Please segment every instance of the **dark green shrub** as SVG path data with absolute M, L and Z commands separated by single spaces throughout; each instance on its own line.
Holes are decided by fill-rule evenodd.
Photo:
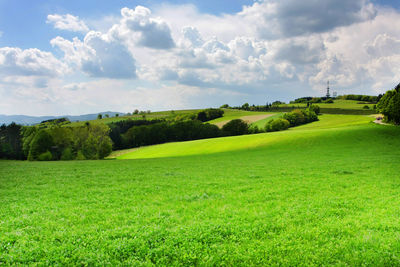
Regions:
M 72 160 L 74 159 L 74 155 L 71 148 L 69 147 L 66 148 L 62 151 L 61 158 L 59 159 L 64 160 Z
M 82 152 L 86 159 L 98 159 L 97 148 L 98 143 L 97 142 L 96 138 L 92 135 L 90 136 L 89 136 L 83 144 L 82 148 Z
M 305 123 L 306 121 L 305 114 L 304 116 L 304 111 L 297 109 L 291 112 L 285 113 L 282 118 L 283 118 L 289 121 L 291 127 L 297 126 Z
M 86 160 L 86 159 L 83 153 L 81 152 L 83 151 L 78 151 L 77 155 L 75 159 L 78 160 Z
M 207 121 L 208 119 L 207 120 L 207 115 L 205 111 L 200 111 L 197 115 L 197 120 L 199 120 L 203 122 Z
M 281 118 L 276 118 L 278 119 L 273 119 L 267 122 L 266 126 L 265 127 L 266 132 L 268 132 L 279 131 L 288 129 L 290 126 L 290 124 L 288 120 Z
M 307 108 L 310 110 L 316 113 L 317 115 L 320 114 L 320 107 L 317 105 L 311 105 Z
M 224 112 L 222 109 L 218 109 L 210 108 L 199 112 L 197 115 L 197 120 L 199 120 L 203 122 L 215 119 L 223 116 Z
M 370 109 L 368 105 L 364 105 L 363 108 L 364 109 Z
M 54 158 L 53 157 L 50 151 L 47 151 L 43 153 L 38 156 L 37 160 L 42 161 L 50 161 Z
M 51 136 L 48 132 L 47 130 L 40 130 L 34 137 L 30 145 L 29 155 L 28 156 L 28 160 L 38 160 L 39 155 L 40 155 L 48 151 L 50 151 L 53 145 L 53 140 Z
M 396 124 L 400 124 L 400 84 L 398 85 L 397 85 L 395 89 L 387 91 L 381 98 L 378 103 L 377 106 L 378 111 L 384 114 L 384 119 L 389 122 L 393 122 Z
M 333 99 L 329 99 L 331 98 L 328 99 L 323 102 L 326 103 L 330 103 L 328 104 L 334 103 Z
M 248 128 L 249 128 L 248 124 L 244 121 L 240 119 L 234 119 L 229 122 L 222 127 L 222 131 L 223 131 L 225 135 L 230 136 L 247 134 L 248 132 Z
M 250 134 L 254 134 L 261 133 L 264 131 L 261 129 L 256 125 L 250 125 L 248 129 L 248 133 Z

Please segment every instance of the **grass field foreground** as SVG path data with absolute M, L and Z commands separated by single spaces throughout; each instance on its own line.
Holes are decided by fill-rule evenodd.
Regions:
M 323 115 L 320 122 L 321 130 L 306 129 L 307 125 L 270 135 L 292 136 L 300 137 L 285 139 L 266 146 L 201 155 L 131 160 L 32 162 L 0 161 L 0 263 L 26 265 L 296 265 L 359 265 L 400 266 L 399 216 L 400 212 L 400 131 L 399 127 L 379 125 L 367 122 L 350 125 L 343 119 Z

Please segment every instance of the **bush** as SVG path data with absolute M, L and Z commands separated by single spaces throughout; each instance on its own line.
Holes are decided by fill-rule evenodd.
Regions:
M 256 125 L 250 125 L 248 129 L 248 133 L 250 134 L 254 134 L 261 133 L 264 131 L 261 129 Z
M 204 122 L 208 120 L 207 115 L 205 111 L 200 111 L 197 115 L 197 120 Z
M 224 132 L 224 135 L 230 136 L 247 134 L 248 132 L 248 128 L 249 128 L 248 124 L 244 121 L 240 119 L 234 119 L 229 122 L 222 127 L 222 131 Z
M 85 156 L 83 155 L 82 151 L 78 151 L 76 158 L 76 160 L 86 160 Z
M 311 111 L 312 111 L 318 115 L 319 113 L 320 115 L 320 107 L 317 105 L 310 105 L 308 109 Z
M 211 109 L 207 109 L 200 111 L 197 115 L 197 120 L 199 120 L 203 122 L 215 119 L 223 116 L 224 112 L 222 109 L 217 109 L 209 108 Z
M 326 100 L 325 99 L 324 103 L 331 103 L 329 104 L 334 103 L 333 99 L 330 99 L 330 98 Z
M 289 128 L 290 126 L 290 124 L 288 120 L 281 118 L 276 118 L 278 119 L 273 119 L 267 122 L 266 126 L 265 127 L 266 132 L 271 132 L 285 130 Z
M 363 108 L 364 109 L 370 109 L 368 105 L 364 105 Z
M 52 160 L 53 157 L 50 151 L 47 151 L 43 153 L 38 156 L 37 160 L 42 161 L 48 161 Z
M 47 130 L 40 130 L 34 137 L 31 144 L 30 143 L 30 148 L 28 158 L 28 160 L 38 160 L 40 155 L 48 151 L 50 151 L 53 145 L 53 140 L 51 136 L 48 132 Z
M 291 127 L 297 126 L 305 123 L 306 121 L 305 115 L 304 114 L 302 110 L 297 109 L 291 112 L 283 114 L 283 118 L 289 121 Z
M 382 97 L 379 101 L 377 105 L 378 111 L 385 115 L 385 121 L 392 122 L 396 124 L 400 124 L 400 84 L 395 87 L 395 89 L 387 91 Z
M 66 148 L 62 151 L 61 158 L 59 159 L 64 160 L 72 160 L 74 159 L 74 155 L 71 148 L 69 147 Z
M 14 123 L 12 123 L 7 126 L 4 124 L 0 126 L 0 158 L 17 159 L 24 159 L 23 146 L 23 142 L 21 133 L 23 128 L 22 126 Z

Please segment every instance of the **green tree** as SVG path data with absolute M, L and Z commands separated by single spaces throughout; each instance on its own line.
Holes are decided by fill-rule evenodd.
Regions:
M 247 103 L 243 104 L 241 108 L 245 110 L 248 110 L 249 109 L 249 105 L 250 104 Z
M 288 129 L 290 126 L 290 124 L 288 120 L 281 118 L 276 118 L 278 119 L 273 119 L 267 122 L 266 127 L 265 125 L 265 130 L 268 132 L 279 131 Z
M 31 143 L 28 158 L 28 160 L 38 160 L 40 155 L 48 151 L 51 151 L 53 144 L 53 140 L 51 136 L 47 130 L 43 129 L 38 131 L 38 132 L 33 139 Z
M 102 119 L 102 114 L 98 114 L 97 117 L 97 119 L 100 119 L 98 120 Z
M 249 128 L 248 124 L 244 121 L 240 119 L 234 119 L 229 122 L 222 127 L 222 132 L 223 130 L 224 134 L 230 136 L 247 134 L 248 132 L 248 128 Z
M 398 85 L 397 85 L 395 89 L 387 91 L 381 98 L 378 103 L 377 106 L 378 111 L 382 113 L 384 116 L 386 121 L 390 122 L 394 122 L 396 124 L 400 124 L 400 84 Z

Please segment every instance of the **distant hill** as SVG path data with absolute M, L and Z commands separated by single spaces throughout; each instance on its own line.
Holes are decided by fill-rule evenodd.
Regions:
M 93 120 L 97 118 L 98 114 L 103 114 L 103 118 L 107 113 L 110 117 L 114 117 L 117 114 L 124 115 L 124 113 L 119 112 L 115 112 L 107 111 L 105 112 L 95 113 L 91 114 L 87 114 L 75 116 L 70 115 L 58 116 L 37 116 L 15 115 L 4 115 L 0 114 L 0 125 L 3 124 L 9 124 L 13 122 L 24 125 L 32 125 L 37 124 L 43 121 L 52 119 L 61 118 L 68 118 L 71 122 L 78 121 L 82 121 Z

